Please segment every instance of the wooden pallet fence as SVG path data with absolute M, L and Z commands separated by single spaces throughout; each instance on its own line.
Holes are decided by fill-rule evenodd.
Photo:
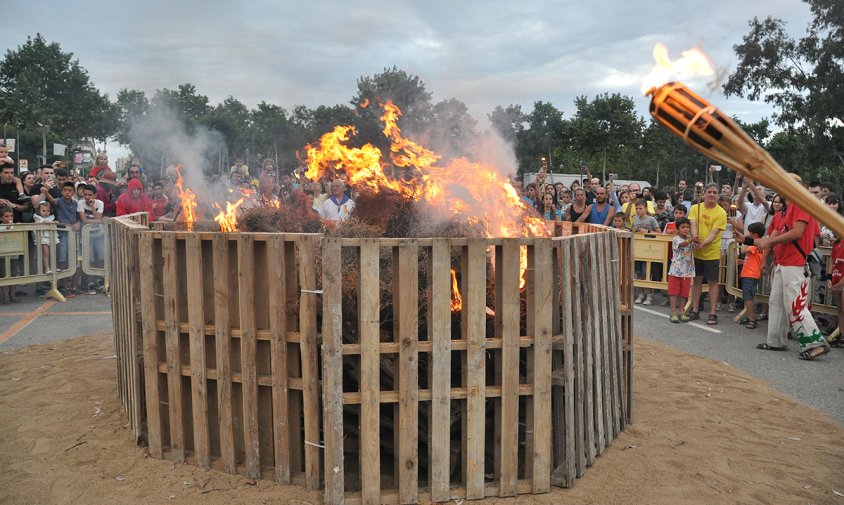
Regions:
M 151 456 L 246 475 L 251 478 L 271 478 L 280 483 L 299 482 L 314 490 L 320 487 L 321 469 L 317 341 L 316 235 L 198 233 L 145 231 L 137 233 L 139 268 L 144 381 L 148 443 Z
M 112 302 L 112 313 L 118 384 L 118 394 L 124 411 L 127 415 L 132 436 L 136 442 L 142 441 L 144 437 L 144 421 L 145 417 L 144 402 L 142 356 L 142 342 L 140 314 L 137 302 L 140 298 L 139 265 L 137 235 L 136 231 L 148 229 L 148 213 L 139 213 L 125 216 L 109 221 L 107 228 L 108 244 L 112 251 L 121 251 L 121 254 L 110 254 L 110 271 Z
M 551 450 L 551 316 L 554 296 L 549 272 L 552 266 L 552 245 L 549 239 L 530 240 L 438 239 L 401 240 L 345 239 L 325 238 L 322 247 L 324 303 L 323 392 L 325 436 L 325 503 L 409 503 L 456 500 L 546 492 L 550 489 Z M 452 312 L 451 268 L 456 270 L 463 306 L 459 312 Z M 523 248 L 528 258 L 527 288 L 520 290 L 519 259 Z M 488 288 L 494 281 L 495 295 L 491 301 Z

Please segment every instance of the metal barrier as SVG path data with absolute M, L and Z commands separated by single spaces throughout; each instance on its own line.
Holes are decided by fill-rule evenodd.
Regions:
M 83 273 L 90 276 L 104 277 L 104 287 L 107 293 L 110 287 L 110 278 L 108 265 L 110 261 L 110 248 L 106 245 L 109 243 L 108 236 L 108 226 L 104 223 L 98 223 L 94 224 L 89 224 L 82 227 L 80 244 L 81 254 L 80 260 Z
M 41 282 L 50 282 L 50 289 L 43 295 L 63 302 L 67 300 L 58 290 L 57 281 L 76 275 L 78 246 L 77 235 L 70 225 L 55 223 L 33 224 L 16 223 L 8 225 L 0 225 L 0 286 L 13 286 Z M 64 268 L 59 270 L 58 252 L 66 250 L 66 261 L 61 264 Z M 48 246 L 47 264 L 45 269 L 45 259 L 42 245 Z

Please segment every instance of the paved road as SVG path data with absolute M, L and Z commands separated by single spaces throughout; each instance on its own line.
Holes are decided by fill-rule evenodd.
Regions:
M 693 354 L 725 362 L 763 380 L 802 403 L 818 409 L 844 424 L 844 349 L 833 349 L 831 353 L 815 362 L 805 362 L 797 359 L 797 344 L 791 340 L 789 352 L 756 351 L 755 344 L 764 341 L 766 322 L 762 322 L 757 330 L 749 330 L 731 321 L 731 315 L 723 311 L 720 324 L 713 329 L 700 322 L 687 324 L 673 324 L 668 321 L 668 308 L 659 306 L 637 306 L 634 321 L 635 325 L 634 334 Z M 104 294 L 92 295 L 81 295 L 64 303 L 43 300 L 32 296 L 21 297 L 22 304 L 0 305 L 0 351 L 36 344 L 51 342 L 102 331 L 112 331 L 110 300 Z
M 707 326 L 703 320 L 687 324 L 673 324 L 668 319 L 670 312 L 669 307 L 655 306 L 644 307 L 637 304 L 634 319 L 634 335 L 664 344 L 689 353 L 724 362 L 742 370 L 755 377 L 769 382 L 772 387 L 790 396 L 799 402 L 822 411 L 844 425 L 844 348 L 833 348 L 831 352 L 815 361 L 807 362 L 798 359 L 798 343 L 790 339 L 788 352 L 780 352 L 757 350 L 756 345 L 764 341 L 768 321 L 761 321 L 757 329 L 751 331 L 731 320 L 734 315 L 724 311 L 719 314 L 719 324 L 713 327 Z

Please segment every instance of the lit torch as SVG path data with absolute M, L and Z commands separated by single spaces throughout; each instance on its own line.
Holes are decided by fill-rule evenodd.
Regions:
M 654 118 L 698 152 L 738 171 L 746 177 L 760 182 L 773 189 L 830 228 L 839 236 L 844 236 L 844 218 L 833 211 L 812 195 L 795 179 L 788 174 L 774 159 L 724 113 L 681 83 L 671 82 L 660 86 L 643 87 L 643 92 L 651 97 L 650 112 Z M 662 65 L 671 63 L 663 46 L 658 46 L 654 51 L 655 60 Z

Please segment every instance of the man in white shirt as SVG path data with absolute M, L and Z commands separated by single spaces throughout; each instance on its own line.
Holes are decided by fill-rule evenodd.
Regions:
M 345 183 L 339 178 L 334 180 L 331 187 L 332 192 L 332 196 L 325 200 L 322 206 L 320 213 L 323 218 L 334 221 L 344 221 L 348 218 L 355 206 L 355 202 L 345 194 Z
M 757 222 L 765 223 L 767 215 L 769 211 L 769 203 L 765 197 L 765 189 L 762 185 L 756 186 L 752 179 L 745 179 L 745 184 L 742 185 L 742 189 L 738 197 L 736 204 L 744 216 L 743 223 L 745 230 L 751 224 Z M 754 198 L 752 203 L 745 199 L 749 191 Z

